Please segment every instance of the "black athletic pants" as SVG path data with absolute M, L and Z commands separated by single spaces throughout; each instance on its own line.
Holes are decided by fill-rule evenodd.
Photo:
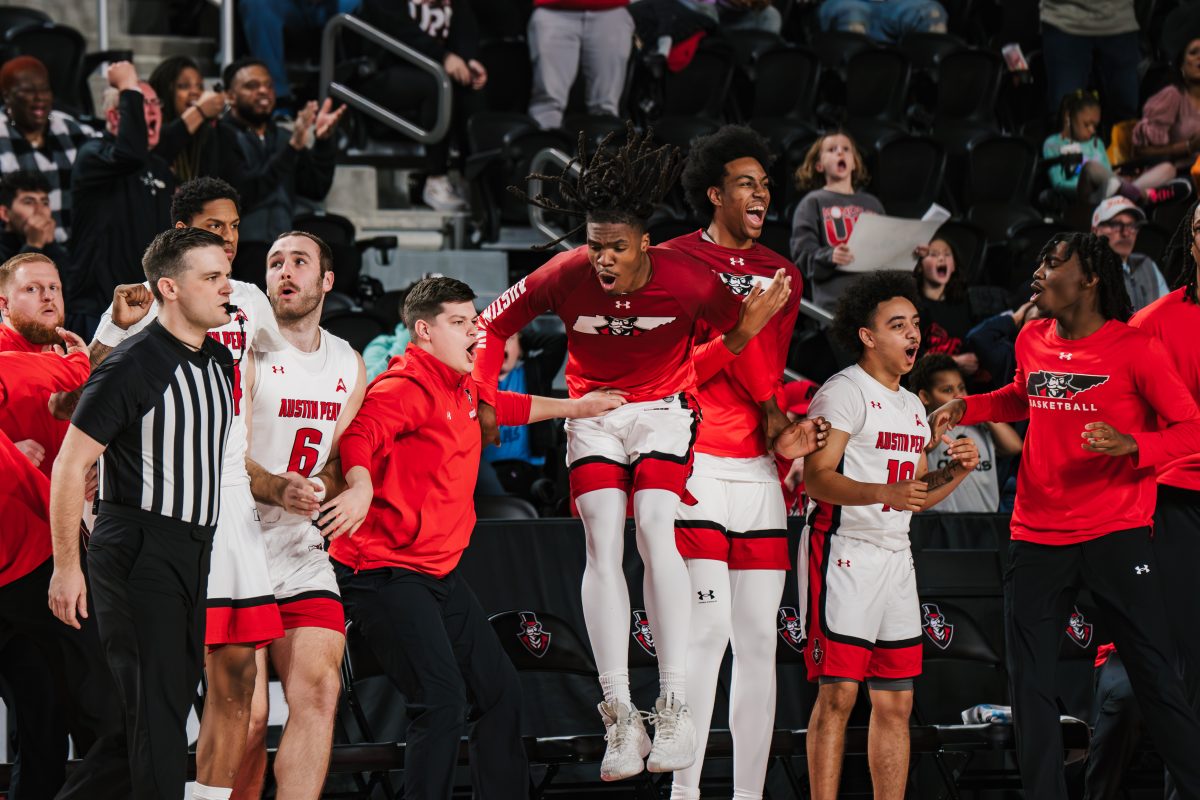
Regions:
M 1119 652 L 1113 652 L 1102 666 L 1096 670 L 1093 716 L 1091 721 L 1093 732 L 1087 758 L 1085 777 L 1085 800 L 1120 800 L 1123 796 L 1122 787 L 1126 771 L 1145 733 L 1144 722 Z
M 69 627 L 53 616 L 48 606 L 47 595 L 53 562 L 49 559 L 32 572 L 0 588 L 0 693 L 16 724 L 18 749 L 9 795 L 10 800 L 49 800 L 62 788 L 69 732 L 79 753 L 86 753 L 98 738 L 120 727 L 120 710 L 114 696 L 111 674 L 103 660 L 95 620 L 83 620 L 80 631 Z
M 99 634 L 124 712 L 124 731 L 100 739 L 60 794 L 61 799 L 131 798 L 135 800 L 178 800 L 185 790 L 188 744 L 185 725 L 204 662 L 204 605 L 213 533 L 212 527 L 195 526 L 142 511 L 103 503 L 88 549 L 91 584 L 89 608 L 99 623 Z
M 410 723 L 407 731 L 404 780 L 406 800 L 450 800 L 460 741 L 467 726 L 467 714 L 470 709 L 474 720 L 469 739 L 470 763 L 474 796 L 480 800 L 521 800 L 529 795 L 529 771 L 520 731 L 521 689 L 517 673 L 501 646 L 469 585 L 453 571 L 442 579 L 396 567 L 357 571 L 334 561 L 345 610 L 393 684 L 405 695 Z
M 1062 762 L 1062 741 L 1054 689 L 1055 669 L 1064 623 L 1080 588 L 1090 589 L 1112 632 L 1146 722 L 1147 732 L 1176 780 L 1181 799 L 1200 800 L 1200 725 L 1187 700 L 1160 583 L 1162 575 L 1152 550 L 1149 527 L 1111 533 L 1081 544 L 1054 546 L 1014 541 L 1010 546 L 1010 565 L 1006 575 L 1005 612 L 1006 640 L 1018 759 L 1025 796 L 1039 800 L 1068 800 Z

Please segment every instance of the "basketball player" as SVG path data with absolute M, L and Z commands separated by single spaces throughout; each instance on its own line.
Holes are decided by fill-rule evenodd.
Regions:
M 1133 310 L 1125 287 L 1121 262 L 1104 238 L 1089 234 L 1055 234 L 1043 249 L 1032 281 L 1033 301 L 1043 317 L 1024 326 L 1016 341 L 1017 369 L 1012 383 L 994 392 L 951 401 L 929 416 L 936 434 L 951 425 L 1029 420 L 1011 525 L 1012 541 L 1005 596 L 1006 651 L 1011 685 L 1018 760 L 1026 796 L 1058 800 L 1068 797 L 1061 758 L 1061 732 L 1052 681 L 1064 624 L 1080 589 L 1088 588 L 1105 617 L 1142 709 L 1148 733 L 1173 776 L 1180 798 L 1200 798 L 1200 726 L 1175 663 L 1177 652 L 1161 586 L 1162 564 L 1155 557 L 1151 523 L 1156 501 L 1155 468 L 1200 451 L 1200 411 L 1163 346 L 1151 335 L 1126 324 Z
M 235 364 L 234 411 L 222 473 L 221 511 L 213 545 L 207 591 L 205 643 L 209 649 L 204 662 L 208 688 L 197 748 L 197 786 L 193 794 L 194 800 L 226 800 L 244 753 L 255 680 L 255 649 L 284 635 L 245 463 L 246 450 L 244 357 L 250 346 L 267 353 L 287 346 L 275 326 L 271 305 L 264 293 L 254 284 L 231 280 L 231 304 L 237 307 L 228 323 L 209 332 L 209 336 L 230 349 Z M 175 228 L 192 227 L 208 229 L 221 237 L 227 259 L 232 263 L 238 245 L 238 194 L 227 182 L 201 177 L 183 184 L 171 202 Z M 103 316 L 91 348 L 93 364 L 99 364 L 112 348 L 156 319 L 159 306 L 152 301 L 147 284 L 117 287 L 121 311 L 111 307 Z M 118 315 L 128 328 L 117 325 Z
M 921 671 L 921 618 L 908 534 L 911 513 L 934 506 L 951 492 L 978 464 L 977 446 L 970 439 L 946 440 L 950 464 L 934 472 L 927 469 L 925 450 L 930 436 L 920 398 L 900 386 L 900 378 L 913 368 L 921 338 L 912 277 L 903 273 L 876 272 L 860 279 L 841 297 L 832 327 L 845 346 L 858 355 L 857 363 L 832 376 L 816 393 L 808 413 L 825 417 L 831 425 L 826 446 L 806 458 L 804 480 L 812 503 L 799 557 L 809 568 L 809 637 L 805 652 L 810 679 L 819 684 L 818 697 L 810 719 L 807 746 L 812 800 L 834 800 L 838 795 L 846 725 L 862 683 L 867 682 L 871 701 L 868 761 L 876 800 L 903 800 L 907 781 L 913 680 Z
M 344 615 L 335 576 L 313 517 L 327 494 L 318 474 L 336 453 L 339 438 L 361 405 L 366 383 L 365 365 L 347 342 L 319 328 L 324 298 L 333 285 L 332 254 L 325 242 L 307 233 L 291 232 L 276 238 L 267 258 L 267 291 L 279 329 L 290 347 L 271 353 L 255 353 L 247 372 L 249 449 L 247 465 L 260 516 L 269 568 L 286 635 L 257 652 L 257 679 L 246 756 L 234 787 L 236 798 L 256 798 L 261 795 L 266 761 L 268 653 L 281 680 L 290 711 L 273 765 L 278 797 L 318 799 L 324 783 L 340 684 L 339 670 L 344 649 Z
M 645 221 L 678 174 L 677 153 L 670 147 L 657 148 L 631 130 L 626 144 L 608 151 L 609 136 L 589 161 L 580 142 L 579 178 L 542 178 L 557 184 L 561 204 L 539 195 L 529 202 L 585 219 L 587 245 L 559 255 L 503 293 L 482 315 L 476 376 L 489 406 L 494 396 L 506 340 L 544 311 L 551 310 L 565 322 L 568 338 L 567 382 L 572 398 L 606 386 L 624 390 L 628 404 L 599 419 L 575 419 L 566 423 L 571 495 L 581 515 L 588 544 L 582 591 L 584 615 L 604 694 L 599 709 L 606 727 L 607 750 L 600 769 L 603 781 L 627 778 L 645 769 L 665 773 L 694 763 L 694 727 L 686 699 L 685 672 L 690 629 L 690 579 L 675 543 L 673 520 L 689 474 L 699 415 L 695 396 L 696 378 L 691 352 L 698 320 L 725 334 L 716 344 L 738 354 L 789 297 L 789 278 L 779 269 L 766 292 L 757 286 L 742 303 L 712 273 L 677 251 L 650 247 Z M 630 698 L 628 668 L 630 605 L 622 564 L 626 508 L 631 491 L 638 547 L 645 567 L 644 595 L 659 659 L 660 694 L 650 719 L 656 730 L 653 748 Z M 773 404 L 774 378 L 762 367 L 760 350 L 756 361 L 749 351 L 735 362 L 747 377 L 754 399 Z M 480 406 L 486 439 L 494 429 L 490 409 Z M 776 406 L 774 411 L 783 422 L 768 431 L 772 439 L 788 424 Z
M 680 502 L 675 519 L 676 542 L 691 577 L 692 636 L 687 659 L 688 696 L 697 728 L 696 763 L 674 774 L 672 800 L 699 799 L 700 778 L 719 671 L 727 646 L 732 642 L 734 659 L 729 701 L 729 727 L 734 741 L 733 786 L 735 800 L 762 799 L 774 721 L 776 621 L 789 563 L 786 510 L 775 463 L 766 446 L 763 409 L 729 368 L 720 368 L 706 380 L 699 374 L 697 396 L 705 415 L 696 441 L 694 469 L 686 488 L 696 503 Z M 790 275 L 792 294 L 758 337 L 775 390 L 781 390 L 783 372 L 800 303 L 802 277 L 792 262 L 758 243 L 771 194 L 765 167 L 771 162 L 768 142 L 750 128 L 730 125 L 692 142 L 681 180 L 687 200 L 697 215 L 711 217 L 707 228 L 672 240 L 662 246 L 684 252 L 718 275 L 733 294 L 745 297 L 755 285 L 766 286 L 780 268 Z M 819 447 L 824 440 L 825 420 L 810 420 L 806 427 Z M 704 370 L 703 344 L 696 348 L 698 374 Z M 805 456 L 805 449 L 787 453 L 788 459 Z M 720 334 L 708 329 L 697 341 Z

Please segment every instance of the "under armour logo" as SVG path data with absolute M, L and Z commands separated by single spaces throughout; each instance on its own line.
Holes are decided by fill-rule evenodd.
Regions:
M 272 372 L 278 374 L 284 373 L 284 366 L 272 365 Z
M 851 565 L 851 561 L 848 559 L 837 559 L 837 566 L 849 568 Z
M 1150 572 L 1150 568 L 1148 564 L 1143 564 L 1141 565 L 1135 565 L 1134 569 L 1135 573 L 1139 575 L 1146 574 Z
M 731 266 L 744 266 L 745 264 L 744 258 L 738 257 L 730 257 L 729 261 Z
M 699 601 L 715 601 L 715 591 L 710 589 L 706 591 L 697 591 Z
M 618 300 L 615 303 L 617 309 L 629 309 L 631 306 L 631 301 L 622 301 Z
M 1060 352 L 1058 356 L 1059 360 L 1070 360 L 1073 358 L 1073 354 L 1068 352 Z
M 872 408 L 878 409 L 882 409 L 882 404 L 876 401 L 870 401 L 870 404 Z

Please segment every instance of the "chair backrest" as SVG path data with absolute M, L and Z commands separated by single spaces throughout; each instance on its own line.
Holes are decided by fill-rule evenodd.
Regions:
M 482 519 L 507 519 L 511 520 L 524 519 L 536 519 L 538 515 L 536 508 L 525 499 L 513 496 L 480 496 L 475 499 L 475 506 L 477 518 Z
M 878 44 L 864 34 L 847 31 L 823 31 L 812 40 L 811 45 L 818 56 L 823 66 L 834 69 L 843 69 L 851 59 L 859 53 L 877 48 Z
M 897 136 L 881 141 L 871 172 L 873 178 L 871 191 L 879 198 L 890 215 L 913 218 L 920 218 L 941 193 L 944 179 L 946 158 L 944 148 L 933 139 L 910 136 Z
M 862 118 L 898 121 L 902 119 L 911 78 L 911 65 L 905 55 L 897 50 L 886 48 L 874 48 L 857 53 L 851 58 L 846 67 L 846 117 L 851 118 Z M 871 143 L 859 143 L 865 146 Z
M 944 223 L 939 227 L 936 236 L 944 238 L 952 244 L 962 263 L 957 267 L 963 274 L 969 284 L 976 282 L 982 270 L 987 241 L 985 232 L 976 226 L 964 221 L 951 220 Z
M 293 229 L 309 233 L 319 237 L 329 245 L 341 244 L 354 246 L 356 236 L 356 230 L 352 221 L 348 218 L 340 215 L 327 213 L 316 213 L 297 216 L 293 220 Z
M 11 30 L 31 25 L 41 25 L 52 22 L 51 16 L 38 9 L 19 6 L 0 6 L 0 36 Z
M 663 116 L 702 116 L 720 119 L 731 81 L 734 67 L 733 52 L 727 47 L 702 45 L 695 54 L 690 64 L 678 73 L 668 72 L 665 81 L 663 105 Z
M 994 113 L 1004 71 L 1004 64 L 999 56 L 984 50 L 966 49 L 947 53 L 940 59 L 936 116 L 940 119 L 986 123 L 994 120 Z
M 344 339 L 350 344 L 355 351 L 361 353 L 373 338 L 381 334 L 389 331 L 385 331 L 381 322 L 373 316 L 364 312 L 352 311 L 345 311 L 330 314 L 321 320 L 322 326 L 331 333 Z
M 595 676 L 596 669 L 588 646 L 566 620 L 554 614 L 540 610 L 512 610 L 491 615 L 489 621 L 504 650 L 518 671 L 562 673 Z
M 961 711 L 982 703 L 1007 704 L 1007 695 L 1003 659 L 992 642 L 1003 638 L 999 630 L 993 631 L 993 637 L 989 639 L 980 620 L 960 604 L 937 595 L 921 592 L 921 615 L 923 655 L 922 673 L 917 682 L 914 700 L 917 715 L 923 724 L 961 723 Z
M 915 32 L 905 34 L 898 44 L 898 49 L 908 57 L 915 69 L 937 72 L 941 61 L 946 55 L 959 50 L 967 49 L 968 45 L 960 38 L 952 34 L 944 33 Z
M 934 595 L 922 595 L 921 602 L 923 658 L 927 660 L 931 659 L 961 661 L 970 661 L 997 666 L 1002 664 L 1003 660 L 991 643 L 978 622 L 962 606 Z
M 821 72 L 821 63 L 815 52 L 807 48 L 787 47 L 773 49 L 760 54 L 755 63 L 753 117 L 790 117 L 802 119 L 813 118 L 816 94 Z
M 732 49 L 735 62 L 739 67 L 754 69 L 757 61 L 762 54 L 772 49 L 785 45 L 783 38 L 774 32 L 758 29 L 734 29 L 723 31 L 721 35 L 724 40 Z
M 494 39 L 481 41 L 479 60 L 487 66 L 488 80 L 483 92 L 487 107 L 490 111 L 524 112 L 528 109 L 532 82 L 532 70 L 527 43 L 522 39 Z
M 982 596 L 999 597 L 1002 591 L 999 556 L 994 550 L 980 549 L 953 549 L 931 548 L 914 552 L 914 564 L 921 593 L 942 596 Z
M 1037 162 L 1037 153 L 1034 147 L 1020 137 L 986 136 L 971 142 L 968 147 L 966 200 L 968 205 L 984 202 L 999 203 L 1028 203 Z
M 80 32 L 70 27 L 49 22 L 38 25 L 31 24 L 10 29 L 4 34 L 2 47 L 3 57 L 7 59 L 19 55 L 29 55 L 37 58 L 47 67 L 56 105 L 76 115 L 84 114 L 91 109 L 90 98 L 85 99 L 81 93 L 83 64 L 86 47 L 85 39 Z

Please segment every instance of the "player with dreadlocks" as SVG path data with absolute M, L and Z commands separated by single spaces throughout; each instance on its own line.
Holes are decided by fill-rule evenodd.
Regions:
M 1017 368 L 1013 383 L 995 392 L 952 401 L 929 416 L 936 438 L 950 425 L 1029 420 L 1011 527 L 1012 542 L 1005 605 L 1006 639 L 1019 764 L 1027 797 L 1066 800 L 1059 713 L 1054 701 L 1054 668 L 1065 622 L 1080 589 L 1090 589 L 1112 632 L 1143 710 L 1147 729 L 1174 778 L 1181 797 L 1200 798 L 1200 726 L 1174 662 L 1176 656 L 1150 531 L 1155 502 L 1154 468 L 1200 451 L 1200 412 L 1162 344 L 1152 336 L 1125 323 L 1131 312 L 1119 260 L 1103 238 L 1088 233 L 1056 234 L 1043 249 L 1032 281 L 1033 301 L 1044 316 L 1025 325 L 1016 342 Z
M 694 725 L 686 702 L 685 673 L 690 626 L 689 577 L 675 543 L 673 520 L 688 478 L 699 420 L 692 346 L 700 320 L 724 334 L 711 342 L 710 349 L 724 348 L 740 364 L 757 397 L 770 397 L 773 389 L 758 346 L 747 344 L 788 299 L 790 281 L 780 269 L 767 289 L 757 287 L 742 301 L 727 290 L 716 276 L 677 251 L 650 246 L 646 220 L 680 172 L 676 149 L 656 146 L 630 127 L 626 143 L 618 148 L 607 137 L 589 159 L 581 136 L 578 157 L 559 176 L 530 176 L 557 188 L 557 198 L 516 192 L 533 205 L 582 219 L 578 230 L 586 230 L 586 245 L 561 253 L 506 291 L 481 315 L 476 376 L 490 405 L 507 339 L 546 310 L 563 319 L 568 335 L 567 384 L 572 398 L 600 388 L 624 394 L 627 404 L 605 418 L 572 420 L 566 427 L 571 493 L 585 528 L 587 555 L 582 592 L 584 616 L 605 697 L 599 708 L 607 730 L 608 747 L 600 769 L 602 780 L 619 780 L 649 769 L 660 773 L 685 768 L 694 762 Z M 645 568 L 644 595 L 659 662 L 660 695 L 649 718 L 656 730 L 652 748 L 629 694 L 628 651 L 631 608 L 622 566 L 625 516 L 630 492 L 636 526 L 636 540 Z M 479 406 L 485 438 L 495 431 L 490 408 Z

